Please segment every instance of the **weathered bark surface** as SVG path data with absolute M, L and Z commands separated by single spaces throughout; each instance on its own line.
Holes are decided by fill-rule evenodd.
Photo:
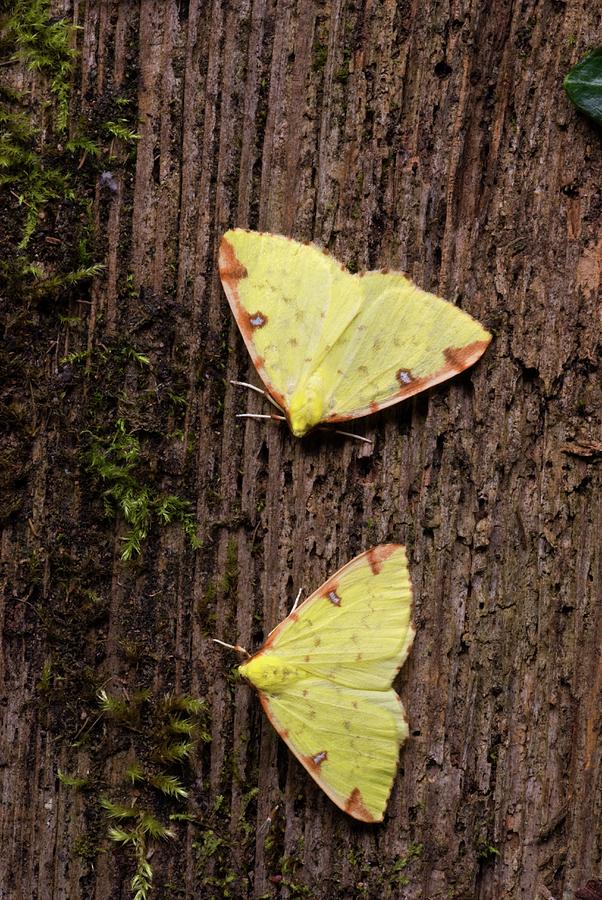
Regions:
M 113 898 L 129 896 L 132 862 L 121 853 L 75 854 L 73 848 L 97 817 L 93 798 L 58 783 L 55 771 L 94 772 L 97 795 L 124 778 L 128 740 L 72 745 L 84 716 L 76 687 L 47 708 L 37 690 L 44 661 L 68 651 L 84 667 L 94 688 L 188 692 L 209 699 L 213 741 L 196 759 L 190 805 L 223 842 L 213 855 L 198 852 L 204 826 L 190 825 L 152 855 L 157 897 L 242 897 L 567 898 L 602 869 L 602 578 L 599 456 L 581 446 L 600 439 L 600 288 L 602 277 L 602 140 L 563 96 L 562 76 L 586 49 L 602 42 L 602 12 L 592 0 L 294 1 L 290 0 L 91 2 L 74 2 L 81 53 L 72 113 L 87 116 L 117 95 L 136 99 L 139 139 L 135 161 L 114 163 L 117 193 L 98 187 L 94 209 L 106 271 L 94 287 L 91 306 L 78 305 L 87 329 L 74 329 L 47 310 L 27 339 L 48 404 L 40 410 L 24 384 L 21 401 L 34 419 L 19 508 L 5 522 L 1 547 L 5 586 L 0 895 L 9 898 Z M 215 274 L 219 234 L 232 223 L 315 240 L 353 268 L 399 267 L 426 288 L 454 300 L 491 329 L 495 340 L 474 371 L 357 426 L 374 441 L 373 449 L 323 433 L 298 442 L 279 426 L 236 420 L 236 411 L 262 410 L 261 399 L 230 387 L 228 378 L 255 377 Z M 227 678 L 233 659 L 209 640 L 213 635 L 253 648 L 285 614 L 299 587 L 309 590 L 358 552 L 386 539 L 407 543 L 416 593 L 416 643 L 398 684 L 412 727 L 383 827 L 361 827 L 336 810 L 279 742 L 249 689 Z M 111 377 L 118 410 L 141 435 L 160 489 L 194 498 L 203 548 L 194 554 L 178 529 L 153 529 L 138 564 L 119 560 L 123 526 L 103 517 L 101 490 L 91 480 L 79 453 L 95 398 Z M 152 372 L 128 363 L 117 375 L 90 363 L 61 382 L 61 358 L 74 349 L 97 349 L 118 338 L 150 357 Z M 177 377 L 189 404 L 179 425 L 151 404 Z M 69 598 L 74 584 L 100 597 L 104 614 L 89 621 Z M 414 843 L 423 847 L 404 869 L 395 868 Z M 132 660 L 131 643 L 145 650 Z

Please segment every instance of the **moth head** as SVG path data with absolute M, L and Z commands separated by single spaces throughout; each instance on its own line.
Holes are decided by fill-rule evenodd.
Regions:
M 298 387 L 292 395 L 288 407 L 288 420 L 292 433 L 299 438 L 303 436 L 322 420 L 324 412 L 324 398 L 322 380 L 319 375 L 312 375 L 308 381 Z
M 254 685 L 257 689 L 271 693 L 276 693 L 288 683 L 299 677 L 298 670 L 279 657 L 270 653 L 259 652 L 239 667 L 239 673 Z

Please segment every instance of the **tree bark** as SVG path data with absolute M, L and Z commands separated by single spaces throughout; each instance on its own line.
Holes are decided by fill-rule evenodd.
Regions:
M 586 50 L 602 43 L 602 12 L 592 0 L 403 0 L 289 0 L 76 2 L 62 7 L 80 27 L 70 126 L 128 115 L 141 138 L 112 147 L 113 193 L 97 179 L 93 201 L 98 253 L 107 267 L 93 285 L 90 305 L 71 300 L 76 326 L 46 306 L 9 330 L 26 377 L 9 394 L 29 421 L 15 483 L 18 503 L 3 522 L 3 720 L 0 897 L 112 899 L 131 895 L 132 857 L 109 841 L 98 799 L 122 791 L 137 732 L 95 720 L 99 688 L 130 697 L 140 689 L 205 698 L 210 712 L 210 743 L 200 745 L 188 781 L 193 822 L 177 826 L 176 840 L 156 843 L 152 858 L 155 897 L 326 898 L 571 898 L 583 883 L 602 874 L 602 641 L 600 459 L 600 288 L 602 277 L 602 139 L 572 108 L 561 87 L 564 75 Z M 262 400 L 230 385 L 229 378 L 256 378 L 217 277 L 216 252 L 222 231 L 234 225 L 279 232 L 326 247 L 352 270 L 387 267 L 406 271 L 419 285 L 457 303 L 492 331 L 495 339 L 478 366 L 450 382 L 356 425 L 372 448 L 323 432 L 298 441 L 279 425 L 235 419 L 237 411 L 265 411 Z M 273 731 L 249 688 L 232 680 L 233 657 L 210 641 L 213 636 L 254 649 L 286 613 L 300 586 L 307 593 L 364 548 L 389 540 L 407 544 L 416 599 L 414 648 L 396 684 L 409 714 L 410 732 L 383 826 L 362 826 L 340 812 L 311 781 Z M 85 436 L 123 418 L 138 437 L 152 489 L 193 499 L 202 548 L 194 553 L 179 528 L 152 526 L 138 562 L 121 561 L 125 524 L 103 514 L 102 487 L 88 471 Z M 91 787 L 78 792 L 56 778 L 58 769 L 91 775 Z M 88 350 L 87 362 L 62 363 L 70 352 Z M 51 667 L 52 692 L 43 696 L 44 664 Z M 27 74 L 27 83 L 43 97 L 45 82 Z M 150 366 L 138 364 L 123 348 L 148 356 Z

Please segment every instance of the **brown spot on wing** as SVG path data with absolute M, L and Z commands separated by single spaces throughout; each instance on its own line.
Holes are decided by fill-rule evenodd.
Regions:
M 404 368 L 400 368 L 396 374 L 396 379 L 400 384 L 402 388 L 412 383 L 414 380 L 412 373 L 409 369 Z
M 372 822 L 376 821 L 374 817 L 369 811 L 364 804 L 360 790 L 356 787 L 352 791 L 348 798 L 344 808 L 347 813 L 360 820 L 367 822 Z
M 335 577 L 331 577 L 318 589 L 321 596 L 328 599 L 336 605 L 340 605 L 341 598 L 338 594 L 338 579 Z M 339 603 L 335 603 L 338 598 Z M 333 594 L 334 598 L 330 596 Z
M 394 553 L 398 545 L 390 544 L 385 545 L 380 545 L 372 549 L 367 552 L 367 557 L 373 574 L 376 575 L 380 574 L 384 562 Z
M 303 761 L 309 770 L 313 773 L 319 773 L 321 764 L 328 758 L 328 754 L 326 750 L 318 752 L 314 755 L 303 755 Z
M 268 320 L 268 317 L 259 310 L 254 313 L 247 313 L 249 324 L 253 330 L 264 327 Z

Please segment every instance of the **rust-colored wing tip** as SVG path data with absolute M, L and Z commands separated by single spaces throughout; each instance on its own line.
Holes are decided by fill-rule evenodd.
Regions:
M 235 286 L 241 278 L 246 278 L 248 274 L 247 270 L 238 259 L 234 248 L 224 235 L 220 243 L 218 258 L 218 267 L 221 280 L 230 286 Z
M 399 549 L 400 545 L 394 544 L 382 544 L 367 551 L 367 556 L 373 576 L 381 573 L 383 563 L 395 552 Z
M 369 810 L 365 807 L 360 790 L 356 787 L 352 791 L 344 807 L 345 812 L 358 820 L 370 823 L 382 821 L 382 813 L 380 818 L 375 818 Z
M 460 373 L 474 364 L 483 354 L 491 341 L 491 335 L 487 340 L 477 341 L 460 348 L 445 348 L 444 355 L 449 367 L 456 373 Z

